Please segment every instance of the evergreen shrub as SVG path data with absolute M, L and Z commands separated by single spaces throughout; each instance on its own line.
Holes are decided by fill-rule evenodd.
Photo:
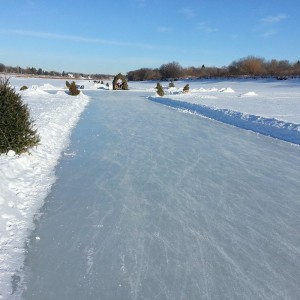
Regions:
M 36 129 L 34 129 L 34 123 L 30 116 L 30 111 L 27 105 L 23 103 L 20 95 L 10 85 L 8 79 L 0 79 L 0 153 L 7 153 L 11 150 L 18 154 L 26 152 L 31 148 L 39 143 L 40 139 Z
M 113 80 L 113 90 L 128 90 L 128 85 L 126 77 L 120 73 L 116 75 Z
M 169 84 L 169 88 L 175 87 L 175 85 L 173 81 L 172 80 Z
M 157 83 L 156 90 L 157 90 L 157 94 L 160 96 L 164 96 L 164 91 L 162 85 L 159 83 Z
M 28 87 L 24 85 L 24 86 L 21 87 L 20 90 L 21 91 L 28 89 Z
M 183 89 L 184 94 L 185 93 L 188 93 L 189 91 L 189 84 L 186 84 Z
M 77 96 L 80 92 L 77 87 L 75 82 L 74 81 L 70 84 L 69 89 L 69 94 L 73 96 Z

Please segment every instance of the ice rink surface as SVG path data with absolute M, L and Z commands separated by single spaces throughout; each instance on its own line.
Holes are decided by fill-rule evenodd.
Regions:
M 93 98 L 73 133 L 70 146 L 61 161 L 56 174 L 58 178 L 46 200 L 29 243 L 25 267 L 24 299 L 73 299 L 171 299 L 297 299 L 300 294 L 300 203 L 299 199 L 300 183 L 300 150 L 297 146 L 195 115 L 185 113 L 145 99 L 145 93 L 109 92 L 90 91 L 86 93 Z

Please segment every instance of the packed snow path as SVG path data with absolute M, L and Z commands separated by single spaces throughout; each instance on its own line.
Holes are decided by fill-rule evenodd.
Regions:
M 47 198 L 29 245 L 25 268 L 26 272 L 24 299 L 38 299 L 235 299 L 296 299 L 300 294 L 300 200 L 300 152 L 299 147 L 214 121 L 178 111 L 160 104 L 146 100 L 140 92 L 89 92 L 93 99 L 73 133 L 71 145 L 63 158 L 57 171 L 58 180 Z

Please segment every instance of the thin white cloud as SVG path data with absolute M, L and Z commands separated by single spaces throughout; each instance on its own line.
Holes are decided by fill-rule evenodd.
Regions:
M 209 26 L 209 24 L 205 22 L 201 22 L 203 23 L 199 23 L 197 26 L 198 29 L 202 31 L 208 33 L 212 33 L 217 32 L 220 30 L 217 28 Z
M 152 49 L 159 48 L 159 46 L 155 45 L 137 43 L 120 41 L 108 40 L 97 38 L 92 38 L 73 35 L 67 35 L 52 33 L 44 32 L 30 31 L 22 30 L 4 29 L 0 29 L 0 34 L 10 34 L 24 36 L 28 36 L 40 38 L 51 39 L 76 42 L 85 43 L 90 43 L 106 45 L 124 46 L 131 47 L 135 47 Z
M 273 16 L 269 16 L 262 19 L 260 20 L 264 23 L 272 24 L 274 23 L 278 23 L 288 18 L 288 16 L 284 14 L 279 14 L 281 15 Z
M 179 11 L 181 14 L 182 14 L 188 19 L 194 18 L 196 15 L 194 11 L 192 9 L 188 8 L 184 8 Z
M 257 25 L 252 31 L 258 33 L 259 37 L 265 38 L 269 38 L 277 34 L 278 32 L 278 26 L 281 26 L 281 23 L 289 17 L 285 14 L 277 14 L 279 15 L 267 16 L 259 20 L 260 21 Z
M 261 36 L 265 38 L 267 38 L 272 36 L 276 34 L 276 31 L 268 31 L 264 32 Z

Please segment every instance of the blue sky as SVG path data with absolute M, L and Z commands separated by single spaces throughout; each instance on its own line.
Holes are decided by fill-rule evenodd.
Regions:
M 172 0 L 117 0 L 113 1 L 39 0 L 0 0 L 0 37 L 1 41 L 0 54 L 0 63 L 15 66 L 40 68 L 47 70 L 113 74 L 120 72 L 124 73 L 143 67 L 155 68 L 172 61 L 178 61 L 183 67 L 194 66 L 220 66 L 228 65 L 234 60 L 251 55 L 272 59 L 286 59 L 292 62 L 300 60 L 300 20 L 299 16 L 300 0 L 192 0 L 186 1 Z

